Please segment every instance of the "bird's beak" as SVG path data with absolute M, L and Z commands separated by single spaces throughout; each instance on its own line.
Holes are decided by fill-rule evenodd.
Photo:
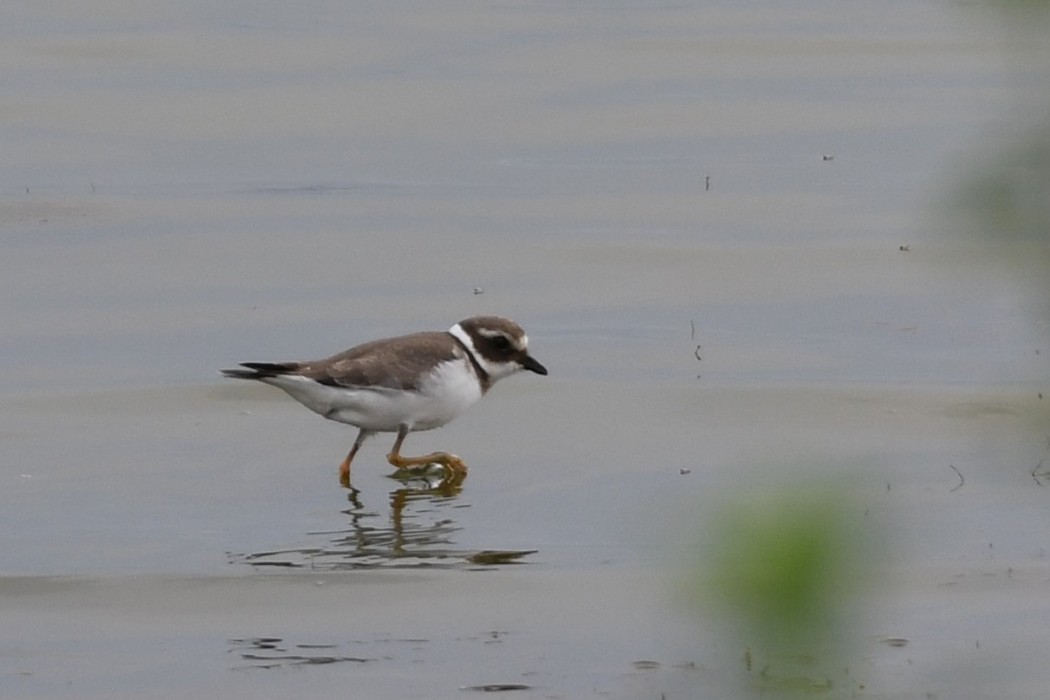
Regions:
M 540 363 L 531 356 L 527 354 L 519 360 L 523 368 L 541 375 L 547 375 L 548 373 L 547 369 Z

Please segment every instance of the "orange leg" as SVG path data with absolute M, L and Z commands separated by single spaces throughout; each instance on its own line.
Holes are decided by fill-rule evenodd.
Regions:
M 444 469 L 447 477 L 466 474 L 467 466 L 458 456 L 445 452 L 436 452 L 416 457 L 405 457 L 399 454 L 402 443 L 409 431 L 407 427 L 403 426 L 399 430 L 394 444 L 387 458 L 388 462 L 398 469 L 407 469 L 425 466 L 429 464 L 440 464 Z
M 352 447 L 346 457 L 340 465 L 339 469 L 340 483 L 345 486 L 349 486 L 349 480 L 351 464 L 355 456 L 362 444 L 372 433 L 361 428 Z

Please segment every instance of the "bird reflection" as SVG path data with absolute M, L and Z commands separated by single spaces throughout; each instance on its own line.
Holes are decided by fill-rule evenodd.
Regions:
M 279 567 L 326 571 L 374 568 L 471 568 L 512 563 L 535 550 L 469 550 L 456 547 L 456 535 L 462 528 L 455 516 L 457 510 L 470 506 L 459 501 L 465 475 L 458 474 L 451 477 L 439 470 L 435 473 L 414 470 L 396 473 L 391 477 L 397 485 L 388 492 L 388 509 L 369 507 L 365 492 L 346 484 L 348 507 L 340 511 L 347 519 L 345 528 L 307 533 L 310 538 L 324 538 L 324 543 L 315 546 L 256 553 L 237 558 L 255 567 Z
M 342 511 L 349 519 L 349 526 L 343 535 L 332 542 L 338 550 L 357 559 L 379 558 L 389 564 L 399 561 L 404 564 L 455 557 L 453 534 L 461 528 L 449 512 L 451 508 L 468 506 L 454 503 L 462 490 L 463 477 L 434 479 L 424 473 L 396 473 L 391 477 L 401 485 L 389 492 L 389 519 L 387 523 L 375 512 L 365 506 L 361 491 L 350 485 L 347 496 L 350 507 Z

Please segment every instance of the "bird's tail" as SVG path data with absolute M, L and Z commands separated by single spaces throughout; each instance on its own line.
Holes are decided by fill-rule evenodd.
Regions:
M 223 376 L 231 378 L 258 380 L 288 374 L 295 371 L 298 367 L 298 363 L 269 363 L 248 362 L 239 364 L 243 369 L 224 369 L 219 371 Z

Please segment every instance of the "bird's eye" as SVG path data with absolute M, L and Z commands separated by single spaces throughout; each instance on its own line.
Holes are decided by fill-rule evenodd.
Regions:
M 511 346 L 511 344 L 508 338 L 502 335 L 498 335 L 492 338 L 492 343 L 495 349 L 501 352 L 505 352 L 509 350 Z

